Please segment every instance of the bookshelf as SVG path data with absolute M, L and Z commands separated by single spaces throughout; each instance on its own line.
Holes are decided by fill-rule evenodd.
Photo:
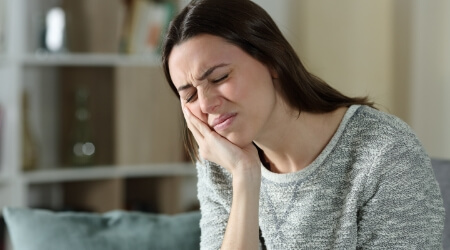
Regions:
M 59 54 L 53 55 L 49 54 L 37 55 L 27 55 L 20 59 L 25 66 L 55 66 L 53 67 L 62 66 L 107 66 L 111 67 L 122 66 L 137 67 L 141 66 L 146 67 L 152 67 L 156 68 L 160 66 L 160 58 L 156 55 L 146 55 L 142 56 L 138 55 L 108 54 L 79 53 L 77 54 Z M 0 63 L 2 58 L 0 56 Z
M 178 176 L 190 176 L 195 175 L 195 168 L 189 163 L 172 163 L 164 164 L 141 165 L 121 166 L 110 167 L 112 166 L 97 166 L 84 169 L 85 168 L 50 169 L 25 173 L 23 176 L 25 182 L 29 184 L 37 184 L 56 183 L 66 181 L 73 181 L 96 180 L 120 178 L 133 178 L 143 176 L 159 177 Z
M 4 26 L 5 49 L 0 51 L 0 106 L 5 110 L 0 140 L 0 206 L 20 206 L 43 207 L 57 210 L 72 209 L 100 212 L 116 209 L 135 209 L 144 211 L 166 213 L 178 213 L 196 206 L 195 167 L 186 158 L 181 141 L 181 117 L 178 103 L 165 82 L 157 53 L 151 52 L 130 54 L 119 51 L 123 39 L 122 26 L 127 20 L 127 9 L 124 1 L 99 0 L 95 1 L 49 0 L 0 0 L 5 11 L 0 11 Z M 74 166 L 67 155 L 71 148 L 69 144 L 75 110 L 74 92 L 81 85 L 89 90 L 92 131 L 96 140 L 95 162 L 88 166 Z M 43 17 L 55 6 L 61 7 L 66 13 L 66 42 L 63 50 L 55 53 L 42 52 Z M 30 131 L 38 156 L 32 170 L 24 171 L 24 136 L 23 129 L 26 125 Z M 182 5 L 182 1 L 170 0 L 170 4 L 176 8 Z M 23 93 L 28 93 L 28 106 L 22 102 Z

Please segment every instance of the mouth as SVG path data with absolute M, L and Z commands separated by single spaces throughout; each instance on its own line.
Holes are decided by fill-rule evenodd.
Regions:
M 224 130 L 230 126 L 237 114 L 235 113 L 228 113 L 226 114 L 220 115 L 218 118 L 214 119 L 212 124 L 211 127 L 216 131 Z

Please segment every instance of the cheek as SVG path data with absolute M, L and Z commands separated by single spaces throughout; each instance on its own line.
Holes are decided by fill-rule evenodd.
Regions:
M 199 102 L 196 102 L 192 103 L 188 103 L 184 105 L 191 111 L 193 115 L 205 123 L 207 123 L 207 116 L 202 112 L 199 104 L 197 103 Z
M 251 68 L 247 70 L 249 71 L 239 73 L 241 77 L 235 79 L 232 85 L 226 87 L 230 87 L 223 91 L 229 94 L 227 96 L 231 96 L 237 100 L 249 100 L 247 101 L 258 99 L 265 96 L 273 91 L 273 84 L 271 76 L 268 70 L 267 70 L 261 66 L 261 68 Z
M 245 79 L 233 79 L 233 80 L 227 83 L 228 84 L 221 85 L 218 89 L 221 95 L 226 99 L 233 102 L 242 102 L 242 101 L 247 99 L 249 95 L 249 94 L 247 90 L 247 85 L 248 85 Z

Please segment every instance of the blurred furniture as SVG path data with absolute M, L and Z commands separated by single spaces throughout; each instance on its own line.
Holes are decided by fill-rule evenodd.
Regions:
M 188 212 L 172 216 L 137 212 L 115 211 L 102 214 L 73 212 L 52 212 L 44 210 L 21 208 L 12 208 L 6 207 L 3 211 L 14 249 L 21 250 L 124 250 L 154 249 L 161 250 L 199 250 L 200 238 L 200 230 L 199 226 L 200 212 Z
M 432 164 L 435 175 L 440 187 L 443 199 L 444 205 L 446 211 L 445 222 L 443 237 L 443 250 L 450 250 L 450 160 L 432 159 Z
M 181 138 L 181 114 L 178 100 L 167 85 L 161 68 L 159 53 L 135 54 L 126 53 L 119 49 L 122 40 L 125 36 L 126 14 L 132 16 L 139 10 L 124 4 L 139 1 L 75 0 L 0 0 L 0 103 L 2 110 L 0 149 L 0 207 L 11 206 L 48 208 L 54 210 L 65 210 L 70 209 L 99 212 L 121 209 L 173 214 L 188 210 L 196 204 L 195 169 L 186 159 Z M 74 119 L 81 116 L 75 100 L 75 92 L 81 88 L 85 89 L 89 95 L 85 110 L 89 110 L 90 132 L 95 147 L 94 160 L 82 166 L 72 160 L 77 144 L 73 141 Z M 64 50 L 54 52 L 46 50 L 42 40 L 47 35 L 46 14 L 59 7 L 63 9 L 66 17 Z M 178 6 L 179 0 L 157 1 Z M 28 97 L 28 106 L 20 101 L 25 92 Z M 138 0 L 143 4 L 151 1 Z M 22 128 L 28 128 L 25 134 Z

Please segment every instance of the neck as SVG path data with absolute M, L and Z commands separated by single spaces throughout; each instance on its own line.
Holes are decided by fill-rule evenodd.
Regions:
M 265 129 L 266 133 L 264 133 L 255 140 L 255 144 L 264 152 L 264 156 L 270 164 L 270 171 L 278 173 L 289 173 L 298 171 L 305 168 L 314 161 L 327 145 L 335 133 L 347 109 L 348 108 L 340 108 L 334 111 L 328 113 L 316 114 L 305 112 L 299 113 L 285 109 L 274 112 L 271 124 Z

